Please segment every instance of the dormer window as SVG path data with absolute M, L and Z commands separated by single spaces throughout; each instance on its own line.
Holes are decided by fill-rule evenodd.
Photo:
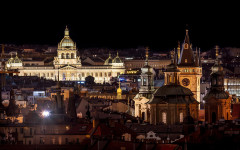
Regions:
M 184 49 L 188 49 L 188 44 L 186 42 L 184 45 Z

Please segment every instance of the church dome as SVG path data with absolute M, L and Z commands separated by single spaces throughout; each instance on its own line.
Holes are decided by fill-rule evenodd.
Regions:
M 206 100 L 207 100 L 211 98 L 222 99 L 228 99 L 229 98 L 229 94 L 223 90 L 213 89 L 212 88 L 203 99 Z
M 174 63 L 170 63 L 172 64 L 167 65 L 165 73 L 166 72 L 180 72 L 177 68 L 177 67 Z
M 76 45 L 70 37 L 69 35 L 69 31 L 67 27 L 66 27 L 65 31 L 64 34 L 65 32 L 64 37 L 59 44 L 60 47 L 65 47 L 63 48 L 68 47 L 75 47 Z
M 17 54 L 13 61 L 13 63 L 22 63 L 22 61 L 18 58 Z
M 109 57 L 105 60 L 104 65 L 111 65 L 112 63 L 112 58 L 110 53 L 109 52 Z
M 9 65 L 13 63 L 14 59 L 12 57 L 7 61 L 7 65 L 8 63 Z
M 71 38 L 69 37 L 64 37 L 60 43 L 60 46 L 63 47 L 73 47 L 75 45 Z
M 184 87 L 180 85 L 172 84 L 168 85 L 163 86 L 156 90 L 156 93 L 155 91 L 154 96 L 163 96 L 178 95 L 184 95 L 188 96 L 193 95 L 193 94 L 190 89 Z
M 117 55 L 112 61 L 112 63 L 122 63 L 122 61 L 118 55 L 118 51 L 117 53 Z
M 177 103 L 181 104 L 192 103 L 197 103 L 196 99 L 193 96 L 193 94 L 190 89 L 189 89 L 177 84 L 168 84 L 170 85 L 165 85 L 156 90 L 153 94 L 153 98 L 150 100 L 149 104 L 153 104 L 168 103 L 172 103 L 176 104 Z
M 16 54 L 16 57 L 14 58 L 13 59 L 11 55 L 11 57 L 7 62 L 7 67 L 17 67 L 18 65 L 18 67 L 23 65 L 22 64 L 21 58 L 20 60 Z

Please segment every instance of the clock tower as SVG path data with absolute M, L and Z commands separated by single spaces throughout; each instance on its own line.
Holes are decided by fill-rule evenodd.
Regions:
M 194 95 L 194 97 L 199 103 L 200 101 L 200 79 L 202 76 L 202 70 L 200 56 L 200 49 L 195 48 L 197 49 L 194 51 L 193 51 L 188 32 L 188 30 L 186 30 L 185 40 L 184 41 L 182 45 L 182 47 L 180 47 L 180 44 L 178 44 L 178 48 L 176 49 L 180 50 L 181 49 L 180 56 L 178 53 L 177 57 L 178 65 L 177 65 L 180 72 L 179 75 L 179 79 L 180 85 L 190 89 Z

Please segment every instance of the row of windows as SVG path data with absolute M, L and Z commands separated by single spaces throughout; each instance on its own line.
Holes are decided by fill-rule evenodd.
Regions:
M 75 54 L 73 53 L 69 54 L 71 53 L 65 53 L 67 54 L 63 53 L 61 55 L 62 60 L 63 59 L 74 59 L 75 58 Z
M 183 69 L 182 72 L 200 72 L 201 74 L 201 70 L 198 71 L 198 68 L 197 70 L 193 69 Z
M 84 77 L 90 76 L 97 77 L 110 77 L 112 76 L 112 72 L 107 72 L 103 73 L 101 72 L 98 72 L 94 73 L 84 73 L 78 74 L 78 76 L 79 78 Z M 29 73 L 24 73 L 24 76 L 35 76 L 50 77 L 54 77 L 53 73 L 41 73 L 43 74 L 37 73 L 39 74 L 33 73 L 33 74 L 31 73 L 27 74 Z M 77 74 L 73 74 L 72 72 L 71 76 L 73 77 Z M 66 76 L 66 73 L 63 73 L 62 76 Z M 121 73 L 119 72 L 116 74 L 118 75 Z
M 166 124 L 167 122 L 167 113 L 166 112 L 162 112 L 162 122 Z M 181 124 L 183 121 L 183 112 L 180 112 L 179 116 L 180 120 L 179 120 Z

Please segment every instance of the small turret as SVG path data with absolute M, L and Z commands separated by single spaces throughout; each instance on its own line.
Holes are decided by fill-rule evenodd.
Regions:
M 120 83 L 121 85 L 120 81 L 120 77 L 119 80 L 119 88 L 117 90 L 117 99 L 122 99 L 122 91 L 121 87 Z

